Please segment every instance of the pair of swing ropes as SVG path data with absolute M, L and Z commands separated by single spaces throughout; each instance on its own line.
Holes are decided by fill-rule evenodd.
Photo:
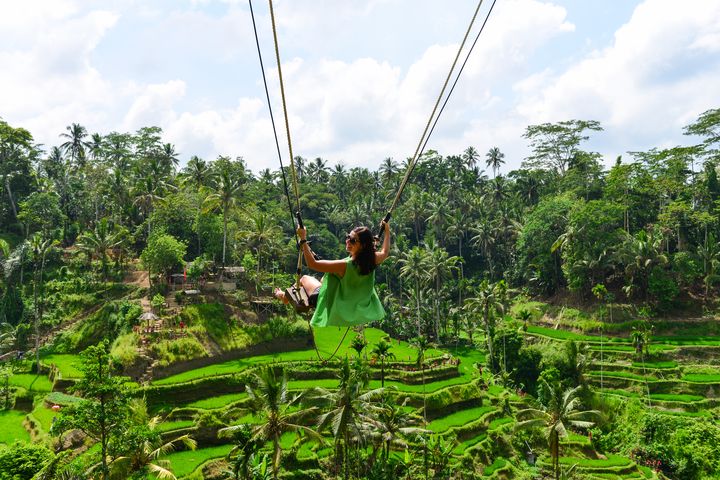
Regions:
M 385 216 L 383 221 L 388 222 L 401 197 L 404 189 L 418 161 L 422 156 L 439 119 L 447 104 L 490 16 L 497 0 L 493 1 L 475 38 L 468 50 L 460 68 L 455 72 L 457 64 L 482 5 L 484 0 L 479 1 L 430 115 L 413 156 L 406 169 L 405 175 L 399 185 L 394 199 Z M 273 4 L 273 0 L 269 0 L 269 8 L 284 117 L 295 201 L 295 209 L 291 199 L 273 112 L 270 97 L 253 8 L 252 0 L 248 0 L 266 97 L 271 120 L 275 143 L 282 174 L 284 190 L 287 201 L 290 218 L 294 230 L 296 218 L 299 227 L 303 227 L 301 212 L 299 190 L 291 139 L 286 100 Z M 302 266 L 303 256 L 301 246 L 296 235 L 296 242 L 299 251 L 297 267 L 297 288 L 302 274 Z M 350 329 L 349 326 L 332 355 L 326 359 L 322 358 L 313 337 L 316 354 L 321 361 L 327 361 L 334 357 Z M 454 74 L 454 79 L 449 90 L 447 88 Z

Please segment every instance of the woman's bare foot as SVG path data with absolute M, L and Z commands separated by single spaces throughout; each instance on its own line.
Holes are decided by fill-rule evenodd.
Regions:
M 289 301 L 286 297 L 285 292 L 279 288 L 274 289 L 274 296 L 286 304 L 290 302 Z

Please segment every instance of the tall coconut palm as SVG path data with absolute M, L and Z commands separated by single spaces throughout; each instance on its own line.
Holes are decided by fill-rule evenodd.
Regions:
M 238 234 L 247 247 L 255 253 L 257 260 L 257 271 L 258 279 L 263 267 L 263 263 L 264 256 L 270 257 L 274 251 L 278 251 L 276 247 L 282 234 L 282 230 L 274 223 L 272 218 L 267 212 L 261 211 L 257 211 L 249 213 L 245 218 L 245 225 Z
M 426 407 L 425 375 L 424 377 L 425 367 L 426 351 L 434 347 L 434 344 L 430 342 L 428 338 L 424 336 L 418 336 L 412 340 L 411 344 L 417 349 L 416 365 L 421 368 L 421 375 L 423 390 L 423 420 L 427 424 Z
M 497 173 L 501 165 L 505 163 L 504 158 L 506 154 L 502 153 L 498 147 L 493 147 L 486 153 L 486 166 L 490 167 L 493 171 L 494 177 L 497 177 Z
M 82 167 L 85 165 L 86 153 L 86 149 L 92 145 L 87 141 L 85 139 L 88 135 L 86 128 L 76 123 L 74 123 L 66 127 L 67 133 L 61 133 L 59 137 L 69 139 L 60 146 L 66 151 L 70 153 L 72 163 L 73 163 L 78 167 Z
M 416 436 L 430 433 L 430 431 L 416 426 L 422 420 L 415 413 L 407 411 L 406 406 L 409 399 L 407 397 L 403 403 L 399 405 L 392 403 L 383 404 L 378 412 L 374 422 L 375 427 L 372 432 L 373 437 L 381 442 L 381 458 L 386 465 L 389 460 L 391 451 L 393 447 L 401 449 L 405 449 L 409 447 L 408 439 Z
M 477 166 L 478 161 L 480 157 L 480 155 L 474 147 L 470 146 L 465 149 L 462 155 L 462 159 L 463 159 L 467 168 L 474 171 Z
M 552 466 L 556 480 L 560 478 L 560 467 L 559 463 L 560 451 L 560 438 L 568 438 L 567 427 L 590 428 L 596 423 L 587 419 L 598 419 L 601 412 L 594 410 L 578 411 L 581 406 L 578 396 L 582 387 L 579 386 L 571 389 L 563 390 L 559 382 L 551 386 L 543 379 L 541 381 L 546 389 L 551 393 L 548 405 L 535 409 L 524 409 L 517 413 L 518 422 L 515 428 L 516 430 L 532 428 L 544 427 L 552 459 Z
M 164 441 L 158 428 L 161 422 L 160 416 L 151 417 L 148 413 L 145 400 L 141 398 L 132 400 L 130 407 L 130 426 L 121 444 L 124 451 L 122 455 L 114 458 L 111 467 L 110 479 L 116 479 L 137 478 L 138 473 L 150 474 L 159 479 L 175 480 L 176 476 L 169 470 L 170 460 L 162 459 L 181 445 L 193 451 L 196 447 L 196 442 L 186 434 L 169 441 Z
M 120 232 L 110 226 L 106 217 L 96 224 L 94 229 L 83 234 L 79 239 L 77 245 L 82 249 L 88 252 L 89 255 L 95 255 L 99 257 L 101 261 L 101 268 L 104 280 L 107 281 L 108 277 L 108 251 L 111 251 L 122 244 L 123 240 Z
M 39 351 L 40 333 L 39 331 L 41 318 L 43 314 L 43 303 L 41 299 L 44 299 L 43 290 L 44 284 L 43 279 L 46 256 L 50 249 L 55 243 L 53 239 L 45 238 L 39 233 L 35 233 L 29 240 L 29 247 L 33 257 L 33 262 L 35 266 L 35 272 L 33 286 L 34 320 L 36 365 L 39 369 Z
M 395 355 L 390 350 L 392 345 L 383 338 L 376 344 L 374 346 L 371 351 L 372 358 L 380 361 L 381 365 L 381 387 L 385 388 L 384 387 L 384 383 L 385 373 L 384 368 L 386 360 L 394 359 Z
M 293 409 L 301 399 L 300 395 L 292 396 L 288 389 L 288 382 L 284 370 L 277 372 L 271 365 L 261 368 L 260 373 L 255 375 L 253 385 L 246 385 L 246 391 L 249 398 L 252 411 L 263 420 L 253 428 L 252 440 L 263 443 L 271 442 L 273 450 L 272 462 L 273 478 L 277 480 L 280 467 L 282 453 L 281 436 L 287 432 L 301 432 L 312 438 L 322 441 L 321 437 L 311 428 L 305 426 L 299 423 L 314 412 L 314 408 Z M 222 429 L 218 432 L 222 435 L 232 434 L 243 428 L 243 424 Z
M 470 240 L 470 244 L 479 248 L 488 266 L 490 278 L 494 277 L 493 248 L 497 239 L 497 229 L 495 224 L 489 216 L 483 215 L 471 228 L 473 235 Z
M 414 295 L 416 302 L 416 312 L 417 336 L 421 335 L 421 316 L 422 289 L 428 280 L 427 271 L 427 255 L 425 250 L 414 246 L 411 250 L 404 252 L 399 260 L 401 278 L 407 279 L 412 283 L 414 290 Z
M 711 286 L 720 279 L 720 275 L 717 273 L 720 269 L 720 244 L 716 241 L 715 237 L 712 233 L 708 235 L 704 245 L 699 245 L 697 249 L 697 254 L 702 263 L 703 269 L 703 281 L 705 289 L 704 301 L 707 302 Z
M 307 394 L 311 402 L 327 411 L 318 417 L 318 431 L 329 427 L 335 441 L 336 455 L 338 459 L 337 464 L 344 466 L 343 475 L 345 479 L 349 478 L 350 466 L 350 456 L 352 445 L 359 445 L 369 436 L 374 424 L 373 414 L 377 412 L 380 408 L 376 403 L 382 396 L 385 390 L 381 388 L 363 392 L 363 380 L 351 366 L 347 357 L 342 361 L 339 373 L 339 384 L 337 390 L 332 391 L 317 387 Z
M 427 274 L 434 286 L 435 290 L 434 300 L 435 320 L 435 335 L 436 339 L 440 339 L 440 329 L 441 317 L 440 313 L 441 291 L 443 284 L 457 269 L 462 260 L 459 256 L 450 256 L 444 248 L 432 245 L 428 245 L 427 268 Z
M 205 198 L 205 205 L 210 208 L 220 208 L 223 213 L 223 239 L 222 262 L 224 268 L 226 264 L 227 238 L 227 227 L 230 211 L 237 203 L 242 190 L 243 184 L 242 180 L 233 175 L 229 169 L 221 169 L 213 178 L 211 185 L 212 192 Z
M 486 342 L 489 357 L 492 363 L 494 349 L 493 340 L 495 329 L 495 318 L 496 314 L 501 314 L 505 311 L 504 297 L 504 289 L 501 282 L 495 283 L 491 283 L 487 280 L 483 280 L 476 293 L 476 296 L 467 299 L 466 303 L 468 311 L 477 316 L 481 316 L 485 330 Z M 494 365 L 491 366 L 495 369 Z

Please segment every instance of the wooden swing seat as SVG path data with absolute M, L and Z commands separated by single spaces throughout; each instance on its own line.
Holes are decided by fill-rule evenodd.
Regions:
M 309 303 L 309 299 L 308 295 L 306 291 L 303 287 L 298 287 L 292 286 L 285 290 L 285 294 L 286 298 L 293 307 L 297 312 L 302 313 L 308 312 L 312 308 Z

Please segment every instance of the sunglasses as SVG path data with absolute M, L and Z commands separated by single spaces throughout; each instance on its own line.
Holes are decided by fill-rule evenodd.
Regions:
M 354 237 L 352 237 L 348 234 L 346 234 L 345 239 L 347 243 L 348 241 L 352 244 L 356 244 L 358 241 L 358 239 Z

